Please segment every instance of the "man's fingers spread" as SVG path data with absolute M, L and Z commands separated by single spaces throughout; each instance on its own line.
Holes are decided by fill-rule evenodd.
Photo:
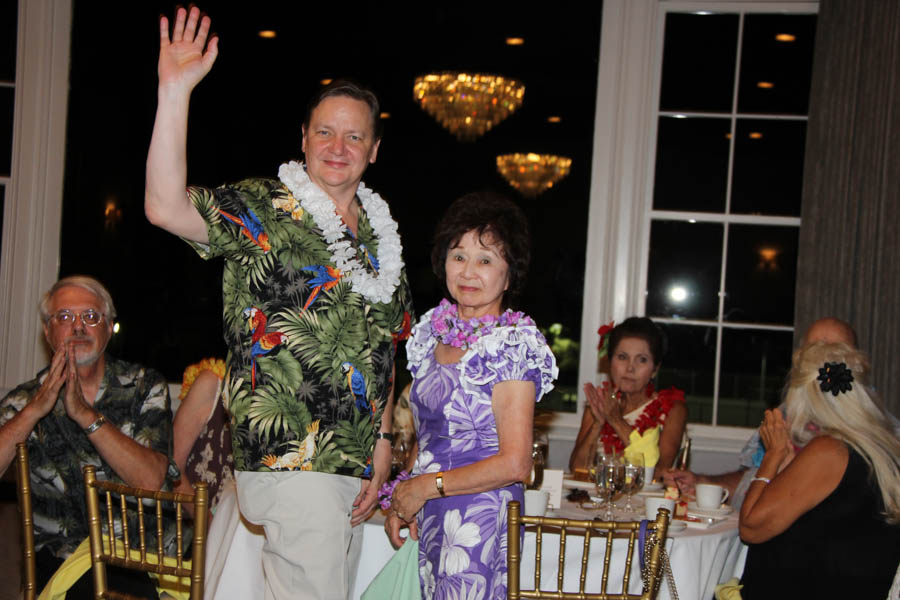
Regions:
M 183 37 L 187 12 L 183 7 L 178 7 L 176 10 L 175 23 L 171 38 L 172 42 L 178 42 L 182 41 Z

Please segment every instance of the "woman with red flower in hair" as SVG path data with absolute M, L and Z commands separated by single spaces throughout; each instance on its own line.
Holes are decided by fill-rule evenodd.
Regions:
M 673 388 L 656 391 L 650 380 L 657 374 L 665 348 L 664 333 L 647 317 L 630 317 L 609 331 L 607 326 L 601 328 L 601 335 L 609 334 L 608 349 L 611 381 L 605 381 L 598 389 L 591 382 L 584 385 L 587 402 L 578 436 L 570 460 L 569 469 L 588 468 L 599 439 L 607 452 L 625 450 L 633 430 L 642 434 L 656 427 L 662 428 L 659 440 L 659 460 L 656 466 L 661 469 L 671 467 L 678 453 L 685 427 L 687 414 L 683 391 Z

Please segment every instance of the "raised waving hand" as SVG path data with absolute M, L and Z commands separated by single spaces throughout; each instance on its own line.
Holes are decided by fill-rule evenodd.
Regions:
M 170 36 L 168 19 L 164 16 L 160 16 L 160 50 L 158 67 L 159 87 L 177 86 L 188 92 L 211 70 L 218 53 L 218 39 L 215 35 L 209 40 L 210 17 L 202 15 L 198 7 L 191 7 L 189 11 L 183 8 L 177 8 L 174 25 Z
M 187 167 L 186 145 L 189 101 L 192 90 L 212 68 L 218 53 L 218 37 L 208 39 L 211 20 L 196 7 L 191 7 L 189 11 L 183 8 L 176 9 L 175 21 L 170 38 L 168 18 L 162 16 L 159 21 L 160 47 L 158 66 L 159 81 L 157 114 L 148 154 L 145 189 L 145 213 L 150 222 L 179 236 L 201 243 L 209 242 L 205 222 L 188 199 L 186 191 Z

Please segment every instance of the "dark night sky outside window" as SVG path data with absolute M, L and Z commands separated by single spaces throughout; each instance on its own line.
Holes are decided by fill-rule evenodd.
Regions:
M 645 313 L 663 324 L 670 338 L 670 349 L 659 376 L 661 385 L 675 385 L 687 390 L 690 421 L 732 425 L 754 425 L 764 409 L 779 404 L 785 375 L 790 367 L 803 157 L 816 15 L 754 14 L 670 14 L 666 15 L 656 142 L 656 156 L 647 268 Z M 793 34 L 793 42 L 777 41 L 778 34 Z

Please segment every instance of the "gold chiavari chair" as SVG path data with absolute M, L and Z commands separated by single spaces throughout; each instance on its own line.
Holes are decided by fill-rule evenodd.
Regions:
M 194 495 L 141 489 L 96 479 L 95 466 L 84 466 L 84 476 L 89 524 L 90 548 L 96 599 L 131 597 L 107 588 L 106 564 L 162 575 L 190 578 L 190 597 L 198 600 L 203 598 L 205 559 L 205 548 L 208 520 L 208 497 L 207 486 L 204 482 L 196 485 Z M 182 553 L 183 532 L 182 513 L 185 504 L 192 504 L 194 514 L 191 563 L 188 567 Z M 174 504 L 175 536 L 175 555 L 167 555 L 163 546 L 165 534 L 164 517 L 172 516 L 163 510 L 163 502 Z M 144 503 L 147 499 L 155 501 L 156 548 L 148 550 Z M 129 535 L 129 512 L 136 515 L 138 546 L 132 547 Z M 101 512 L 101 492 L 105 498 L 106 515 Z M 118 503 L 113 497 L 118 495 Z
M 25 443 L 17 443 L 16 448 L 15 471 L 17 483 L 18 509 L 21 517 L 23 554 L 22 585 L 23 600 L 34 600 L 37 594 L 35 549 L 32 498 L 29 461 Z
M 612 522 L 524 516 L 517 501 L 511 501 L 508 507 L 508 600 L 530 599 L 627 600 L 652 600 L 656 597 L 661 579 L 663 560 L 663 548 L 669 522 L 669 510 L 660 509 L 656 519 L 646 527 L 646 538 L 652 541 L 646 545 L 645 561 L 646 565 L 642 573 L 643 589 L 641 594 L 627 594 L 629 586 L 636 543 L 640 536 L 641 521 Z M 521 547 L 520 535 L 513 535 L 522 525 L 534 526 L 536 535 L 535 568 L 534 589 L 520 589 Z M 558 533 L 559 539 L 559 553 L 556 591 L 541 590 L 541 557 L 543 533 Z M 570 532 L 582 539 L 582 560 L 578 592 L 563 592 L 563 584 L 567 536 Z M 610 574 L 610 559 L 613 553 L 613 540 L 627 538 L 627 550 L 620 593 L 607 593 Z M 589 567 L 602 568 L 601 588 L 599 593 L 586 593 L 585 588 Z M 606 546 L 603 564 L 588 565 L 592 541 L 604 542 Z

